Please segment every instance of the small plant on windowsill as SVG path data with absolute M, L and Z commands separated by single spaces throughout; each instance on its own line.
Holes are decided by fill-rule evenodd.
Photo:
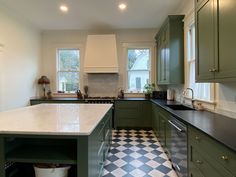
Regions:
M 150 99 L 153 91 L 154 91 L 155 87 L 155 83 L 151 83 L 153 84 L 145 84 L 144 89 L 145 98 Z

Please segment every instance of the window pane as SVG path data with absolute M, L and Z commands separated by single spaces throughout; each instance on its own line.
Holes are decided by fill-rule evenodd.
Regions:
M 79 61 L 80 55 L 79 50 L 71 49 L 62 49 L 58 50 L 58 58 L 59 66 L 59 70 L 64 71 L 78 71 L 79 69 Z
M 69 93 L 71 92 L 75 93 L 74 92 L 79 89 L 79 72 L 59 72 L 58 75 L 58 79 L 59 83 L 58 87 L 60 91 L 64 91 Z
M 129 91 L 138 92 L 142 92 L 145 84 L 149 83 L 149 71 L 128 71 L 128 89 Z
M 150 50 L 148 49 L 128 49 L 128 70 L 149 70 L 150 66 Z
M 195 29 L 194 25 L 192 25 L 189 30 L 188 37 L 188 59 L 189 67 L 188 65 L 189 73 L 189 87 L 193 89 L 194 90 L 195 98 L 195 99 L 199 99 L 209 101 L 211 101 L 211 87 L 210 83 L 196 83 L 195 80 L 195 61 L 193 61 L 195 59 Z M 190 92 L 189 94 L 188 92 L 188 96 L 191 96 Z M 191 61 L 189 60 L 193 60 Z

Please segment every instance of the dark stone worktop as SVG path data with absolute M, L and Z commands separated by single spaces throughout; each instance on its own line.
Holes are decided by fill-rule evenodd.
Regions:
M 164 109 L 183 122 L 194 127 L 208 135 L 212 138 L 216 140 L 236 152 L 236 142 L 234 138 L 235 138 L 236 134 L 236 119 L 230 118 L 222 115 L 207 111 L 202 111 L 186 110 L 182 111 L 178 110 L 173 110 L 164 105 L 169 104 L 179 104 L 179 103 L 171 101 L 157 100 L 152 99 L 151 101 Z

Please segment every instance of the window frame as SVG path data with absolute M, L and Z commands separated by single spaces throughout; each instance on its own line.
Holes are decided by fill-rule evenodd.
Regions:
M 82 69 L 81 71 L 82 62 L 81 57 L 82 59 L 81 51 L 81 47 L 77 46 L 69 46 L 63 47 L 65 46 L 59 46 L 61 47 L 56 47 L 56 88 L 55 86 L 56 90 L 57 95 L 58 94 L 59 88 L 59 73 L 62 72 L 77 72 L 79 75 L 79 80 L 78 78 L 79 85 L 78 89 L 82 88 L 81 85 L 81 77 Z M 79 67 L 77 71 L 73 70 L 71 71 L 67 70 L 63 71 L 65 70 L 60 70 L 59 59 L 59 50 L 78 50 L 79 52 L 79 59 L 78 57 L 79 63 Z M 77 93 L 69 92 L 66 92 L 62 93 L 59 94 L 71 95 L 69 94 L 75 94 Z
M 185 37 L 185 43 L 186 41 L 185 48 L 185 65 L 186 77 L 185 82 L 186 80 L 185 89 L 189 87 L 190 87 L 190 70 L 191 64 L 195 63 L 195 67 L 196 65 L 196 60 L 195 56 L 197 55 L 193 55 L 192 51 L 196 52 L 196 46 L 196 41 L 194 41 L 195 44 L 192 46 L 193 50 L 189 52 L 189 41 L 190 43 L 189 37 L 189 33 L 193 26 L 194 26 L 195 30 L 195 37 L 196 35 L 196 28 L 194 16 L 194 15 L 193 11 L 190 15 L 185 17 L 184 23 Z M 215 104 L 215 84 L 213 83 L 209 83 L 210 85 L 210 100 L 208 100 L 197 98 L 195 96 L 194 100 L 212 104 Z M 186 96 L 185 94 L 184 97 L 184 98 L 191 99 L 191 93 L 187 92 Z M 193 41 L 191 41 L 192 44 Z
M 124 69 L 124 77 L 125 75 L 124 81 L 124 85 L 125 93 L 142 94 L 143 94 L 143 91 L 131 91 L 128 89 L 129 85 L 129 78 L 128 74 L 130 70 L 128 70 L 128 50 L 131 49 L 148 49 L 150 53 L 149 56 L 150 57 L 149 64 L 150 65 L 149 70 L 134 70 L 137 71 L 149 71 L 149 79 L 150 83 L 153 83 L 154 77 L 154 72 L 153 74 L 154 68 L 153 70 L 154 62 L 154 50 L 155 44 L 153 43 L 123 43 L 124 57 L 123 57 L 125 61 L 124 62 L 125 66 Z

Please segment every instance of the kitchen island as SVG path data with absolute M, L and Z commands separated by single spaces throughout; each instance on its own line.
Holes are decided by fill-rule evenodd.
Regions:
M 102 175 L 103 167 L 106 157 L 108 153 L 111 141 L 111 110 L 112 104 L 106 104 L 98 105 L 94 104 L 41 104 L 35 106 L 27 107 L 0 113 L 0 177 L 6 177 L 10 174 L 16 177 L 29 174 L 20 168 L 22 164 L 30 169 L 36 163 L 68 164 L 72 167 L 69 173 L 69 176 L 78 177 L 98 177 Z M 19 169 L 15 170 L 15 176 L 5 167 L 8 162 L 15 164 L 17 169 L 20 165 Z

